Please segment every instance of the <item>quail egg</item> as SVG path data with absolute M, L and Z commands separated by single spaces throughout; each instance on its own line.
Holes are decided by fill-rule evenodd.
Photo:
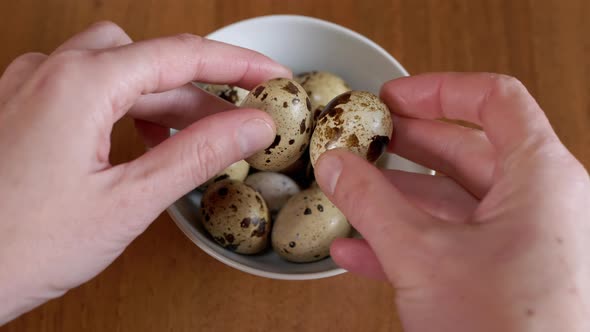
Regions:
M 258 192 L 259 192 L 267 204 L 268 207 L 272 216 L 276 215 L 278 212 L 288 200 L 292 196 L 300 191 L 299 187 L 296 182 L 284 174 L 272 172 L 258 172 L 247 177 L 244 183 L 250 186 Z
M 383 153 L 392 136 L 393 126 L 390 112 L 386 105 L 376 96 L 371 93 L 362 91 L 351 91 L 342 94 L 332 100 L 325 108 L 319 116 L 310 144 L 310 152 L 311 162 L 314 167 L 317 160 L 322 153 L 328 150 L 339 148 L 344 148 L 362 157 L 371 162 L 375 162 Z
M 205 190 L 211 183 L 220 181 L 226 179 L 230 179 L 234 180 L 243 181 L 248 175 L 250 167 L 248 163 L 244 160 L 239 161 L 232 164 L 199 187 L 200 190 Z
M 324 71 L 310 71 L 312 72 L 302 73 L 295 78 L 305 90 L 310 98 L 312 111 L 314 116 L 315 121 L 323 109 L 333 98 L 343 93 L 351 90 L 347 83 L 340 77 L 332 73 Z
M 261 195 L 252 188 L 242 182 L 233 180 L 224 180 L 213 183 L 203 194 L 200 210 L 204 227 L 218 244 L 230 250 L 243 254 L 257 254 L 266 248 L 271 227 L 268 208 Z
M 271 237 L 273 249 L 283 258 L 290 261 L 300 263 L 316 261 L 329 256 L 330 245 L 334 239 L 342 237 L 350 237 L 352 228 L 345 217 L 328 199 L 319 188 L 310 188 L 299 193 L 290 198 L 286 204 L 281 210 L 274 224 Z
M 235 105 L 240 106 L 242 102 L 245 98 L 248 95 L 249 91 L 236 86 L 224 85 L 216 85 L 210 84 L 204 86 L 203 89 L 208 92 L 213 94 Z
M 251 108 L 260 109 L 270 114 L 276 124 L 277 132 L 274 141 L 268 148 L 253 155 L 245 160 L 254 168 L 267 171 L 280 171 L 286 168 L 299 159 L 304 152 L 308 145 L 311 134 L 312 118 L 310 107 L 310 101 L 304 89 L 295 81 L 283 78 L 277 78 L 258 85 L 248 95 L 241 106 Z

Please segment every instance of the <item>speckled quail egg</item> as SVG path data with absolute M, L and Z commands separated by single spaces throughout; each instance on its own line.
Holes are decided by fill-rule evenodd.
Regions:
M 328 150 L 339 148 L 344 148 L 362 157 L 371 162 L 375 162 L 383 153 L 392 136 L 393 126 L 390 112 L 386 105 L 376 96 L 371 93 L 362 91 L 350 91 L 342 94 L 332 100 L 325 108 L 319 116 L 310 144 L 310 152 L 311 162 L 314 167 L 317 160 L 322 153 Z
M 266 149 L 255 154 L 246 160 L 254 168 L 267 171 L 281 171 L 296 161 L 304 152 L 308 145 L 311 134 L 312 117 L 310 109 L 310 101 L 304 89 L 295 81 L 283 78 L 277 78 L 258 85 L 248 94 L 241 107 L 260 109 L 270 114 L 276 124 L 277 132 L 273 143 Z
M 230 179 L 234 180 L 243 181 L 248 175 L 250 167 L 248 163 L 244 160 L 239 161 L 232 164 L 199 187 L 200 190 L 204 191 L 211 183 L 220 181 L 226 179 Z
M 310 188 L 293 196 L 281 210 L 274 224 L 271 237 L 273 249 L 283 258 L 290 261 L 300 263 L 316 261 L 329 256 L 330 245 L 335 238 L 350 237 L 352 228 L 345 217 L 328 199 L 319 188 Z
M 207 85 L 203 85 L 203 89 L 235 105 L 240 106 L 242 102 L 248 94 L 250 92 L 247 90 L 236 86 L 224 85 L 218 85 L 211 84 Z
M 203 194 L 200 210 L 204 227 L 218 244 L 230 250 L 243 254 L 252 254 L 259 253 L 267 247 L 271 226 L 268 208 L 261 195 L 252 188 L 242 182 L 233 180 L 224 180 L 213 183 Z
M 310 71 L 312 72 L 302 73 L 295 78 L 305 90 L 310 98 L 312 111 L 314 116 L 315 121 L 323 109 L 333 98 L 343 93 L 351 90 L 347 83 L 340 77 L 332 73 L 324 71 Z
M 272 217 L 278 213 L 278 212 L 288 200 L 292 196 L 300 191 L 299 187 L 296 182 L 284 174 L 272 172 L 258 172 L 247 177 L 244 183 L 250 186 L 261 194 L 269 209 Z

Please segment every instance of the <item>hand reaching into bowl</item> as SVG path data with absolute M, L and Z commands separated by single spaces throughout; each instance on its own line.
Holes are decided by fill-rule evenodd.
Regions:
M 113 23 L 99 23 L 68 40 L 50 55 L 31 53 L 17 58 L 6 70 L 0 80 L 0 280 L 0 325 L 43 302 L 58 296 L 93 277 L 106 267 L 171 203 L 226 167 L 270 145 L 275 137 L 273 120 L 263 111 L 245 109 L 238 112 L 222 112 L 236 107 L 192 86 L 189 82 L 232 83 L 248 88 L 271 78 L 290 76 L 290 71 L 258 53 L 189 35 L 184 35 L 135 43 Z M 114 167 L 109 164 L 110 134 L 114 123 L 124 115 L 135 117 L 138 130 L 152 149 L 137 159 Z M 175 136 L 168 138 L 169 127 L 183 130 Z
M 520 85 L 508 78 L 486 75 L 436 75 L 397 80 L 385 85 L 382 96 L 398 114 L 395 150 L 402 155 L 441 171 L 450 177 L 432 177 L 391 171 L 384 174 L 360 159 L 340 151 L 327 152 L 319 161 L 319 183 L 367 240 L 340 239 L 331 249 L 335 260 L 353 272 L 390 280 L 398 290 L 398 304 L 407 331 L 442 330 L 532 330 L 539 326 L 552 330 L 584 330 L 589 298 L 588 245 L 588 175 L 559 142 L 536 104 Z M 270 145 L 275 137 L 274 124 L 267 114 L 256 110 L 221 112 L 235 107 L 195 88 L 188 82 L 231 83 L 250 88 L 270 78 L 291 75 L 290 71 L 257 53 L 187 35 L 135 43 L 117 26 L 102 22 L 67 41 L 51 55 L 27 54 L 12 62 L 0 80 L 0 324 L 88 280 L 101 271 L 172 202 L 230 164 Z M 125 115 L 131 116 L 151 150 L 135 160 L 114 167 L 108 162 L 112 124 Z M 443 116 L 482 123 L 486 134 L 429 120 Z M 183 130 L 169 139 L 168 128 Z
M 321 188 L 349 219 L 366 240 L 342 239 L 332 243 L 332 258 L 343 267 L 358 274 L 389 280 L 397 290 L 397 303 L 405 331 L 590 331 L 590 184 L 588 173 L 560 142 L 537 103 L 516 79 L 492 74 L 430 74 L 391 81 L 383 86 L 381 96 L 395 114 L 395 141 L 389 146 L 400 155 L 446 174 L 438 177 L 393 171 L 380 171 L 354 155 L 341 151 L 328 152 L 320 157 L 316 173 Z M 483 127 L 483 132 L 435 120 L 443 117 L 473 122 Z

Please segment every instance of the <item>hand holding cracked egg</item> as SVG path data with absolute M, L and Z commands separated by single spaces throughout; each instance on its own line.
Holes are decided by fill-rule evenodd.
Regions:
M 293 80 L 282 78 L 273 79 L 256 86 L 245 96 L 245 90 L 229 86 L 206 86 L 206 90 L 239 106 L 260 109 L 271 115 L 277 127 L 277 133 L 274 141 L 270 146 L 247 159 L 235 164 L 211 179 L 200 189 L 205 191 L 202 199 L 201 212 L 203 226 L 219 245 L 240 254 L 257 254 L 269 249 L 269 233 L 272 240 L 272 247 L 280 257 L 292 262 L 302 263 L 320 260 L 329 256 L 329 248 L 334 239 L 353 235 L 352 229 L 345 217 L 328 199 L 317 186 L 310 186 L 312 173 L 308 171 L 323 152 L 339 148 L 346 149 L 374 163 L 382 154 L 392 135 L 392 122 L 389 110 L 374 94 L 362 91 L 351 91 L 345 81 L 332 73 L 314 71 L 300 75 Z

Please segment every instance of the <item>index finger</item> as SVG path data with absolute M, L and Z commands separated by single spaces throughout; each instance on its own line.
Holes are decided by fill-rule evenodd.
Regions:
M 504 75 L 485 73 L 433 73 L 398 79 L 386 83 L 381 90 L 381 96 L 395 113 L 408 117 L 426 119 L 437 119 L 444 118 L 469 121 L 482 126 L 486 135 L 500 156 L 504 158 L 520 147 L 548 138 L 555 139 L 556 137 L 546 117 L 536 102 L 523 85 L 514 78 Z
M 99 76 L 97 83 L 110 94 L 115 111 L 125 112 L 141 94 L 165 91 L 179 87 L 191 81 L 231 84 L 249 89 L 263 81 L 276 77 L 292 77 L 290 70 L 258 52 L 207 39 L 192 35 L 185 34 L 176 36 L 143 41 L 111 49 L 98 51 L 94 59 L 98 67 L 96 71 Z

